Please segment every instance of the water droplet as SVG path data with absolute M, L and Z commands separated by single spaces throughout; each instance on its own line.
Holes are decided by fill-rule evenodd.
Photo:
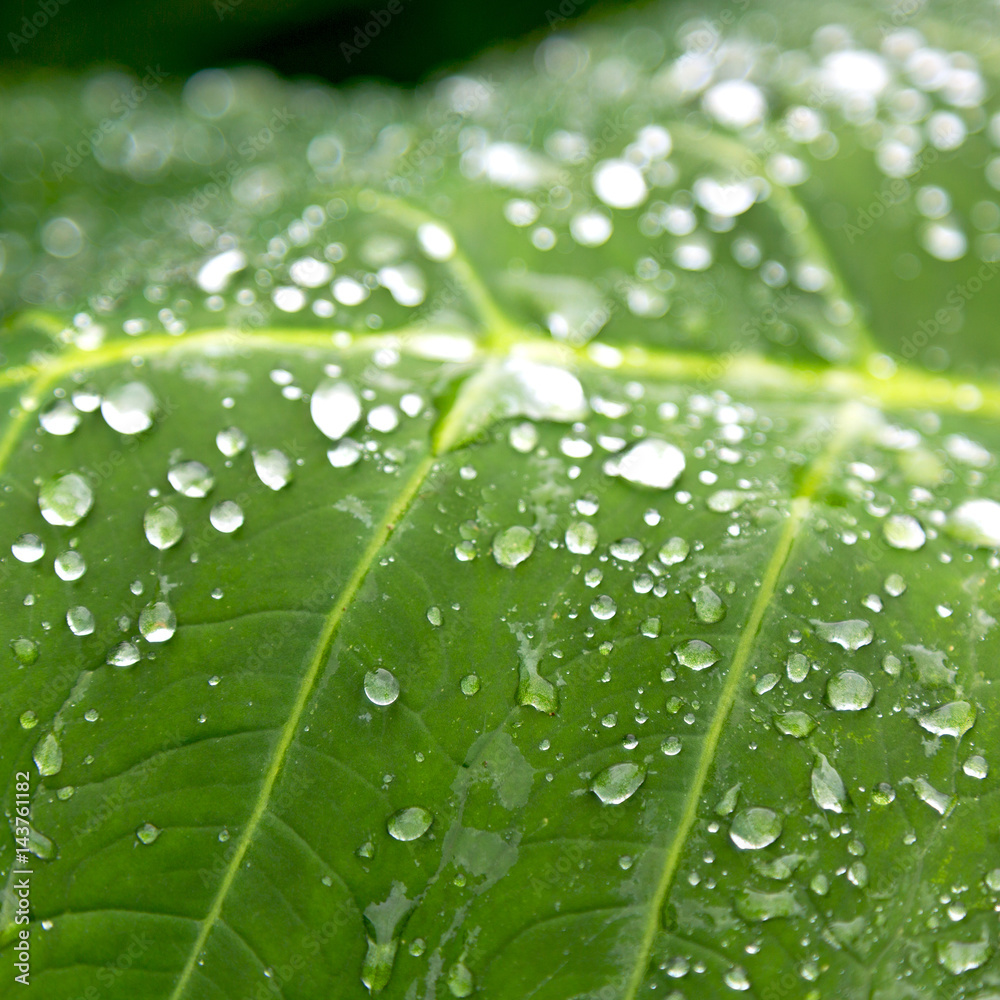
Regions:
M 641 542 L 634 538 L 624 538 L 611 543 L 609 549 L 612 556 L 623 561 L 631 563 L 637 561 L 643 554 L 645 549 Z
M 873 628 L 868 621 L 855 619 L 827 623 L 813 619 L 811 623 L 815 626 L 818 637 L 830 643 L 837 644 L 850 651 L 854 651 L 872 642 L 874 635 Z
M 743 850 L 755 850 L 764 848 L 777 840 L 781 833 L 783 825 L 780 816 L 770 809 L 759 807 L 753 807 L 739 811 L 734 817 L 730 829 L 730 838 L 737 847 Z
M 716 649 L 708 643 L 701 640 L 694 639 L 685 642 L 674 649 L 674 654 L 680 664 L 696 671 L 700 671 L 710 668 L 720 659 L 720 655 Z
M 685 459 L 683 453 L 674 445 L 660 439 L 650 438 L 638 443 L 622 456 L 617 465 L 618 474 L 630 482 L 652 488 L 667 489 L 673 485 L 685 468 Z
M 661 548 L 658 554 L 659 561 L 665 565 L 673 565 L 685 561 L 688 556 L 690 549 L 689 543 L 684 539 L 676 536 L 669 539 Z
M 88 608 L 81 606 L 75 606 L 68 609 L 66 615 L 67 624 L 74 635 L 82 636 L 93 634 L 95 626 L 94 617 Z
M 726 606 L 719 595 L 709 585 L 703 585 L 691 594 L 691 600 L 694 606 L 696 616 L 703 624 L 714 624 L 724 619 L 727 611 Z
M 149 845 L 156 841 L 162 831 L 152 823 L 146 822 L 137 828 L 135 832 L 137 838 L 143 845 Z
M 215 529 L 223 533 L 232 533 L 244 524 L 244 514 L 242 508 L 234 501 L 226 500 L 220 502 L 213 507 L 209 516 L 210 522 Z
M 43 409 L 39 414 L 39 421 L 41 426 L 46 432 L 55 436 L 64 436 L 72 434 L 78 427 L 82 418 L 80 411 L 67 399 L 56 399 Z
M 107 654 L 106 661 L 109 665 L 120 667 L 128 667 L 134 665 L 141 657 L 138 649 L 132 642 L 124 641 L 117 645 Z
M 977 710 L 970 703 L 963 701 L 955 701 L 943 705 L 926 714 L 919 716 L 918 721 L 921 727 L 935 735 L 939 736 L 946 735 L 960 738 L 974 726 L 976 720 Z
M 640 627 L 640 631 L 642 635 L 648 638 L 655 638 L 660 635 L 661 627 L 661 622 L 659 617 L 655 616 L 651 616 L 643 621 Z
M 872 798 L 875 803 L 879 805 L 890 805 L 895 799 L 895 791 L 890 784 L 883 782 L 878 784 L 872 793 Z
M 978 941 L 967 942 L 961 941 L 938 941 L 937 946 L 937 958 L 939 963 L 947 972 L 956 975 L 976 969 L 983 965 L 989 958 L 993 950 L 988 936 L 984 933 Z
M 904 578 L 898 573 L 888 574 L 884 582 L 883 586 L 887 594 L 894 597 L 902 596 L 906 589 L 906 584 Z
M 987 499 L 974 499 L 963 502 L 952 513 L 947 522 L 950 533 L 958 540 L 977 547 L 1000 548 L 1000 503 Z
M 806 738 L 815 730 L 817 724 L 813 718 L 805 712 L 792 710 L 776 716 L 774 720 L 775 728 L 783 734 L 797 738 Z
M 327 458 L 333 468 L 347 468 L 353 465 L 362 457 L 362 446 L 356 441 L 350 438 L 343 438 L 334 448 L 327 450 Z
M 11 640 L 10 646 L 15 656 L 22 665 L 29 665 L 33 664 L 38 660 L 39 652 L 39 644 L 35 641 L 26 637 L 20 637 Z
M 326 379 L 314 391 L 310 400 L 310 414 L 317 428 L 328 438 L 335 441 L 341 439 L 356 425 L 362 414 L 362 407 L 360 399 L 351 385 L 345 382 Z
M 409 944 L 409 954 L 414 957 L 419 957 L 423 955 L 426 949 L 426 942 L 421 938 L 416 938 Z
M 598 542 L 598 533 L 594 526 L 588 522 L 578 521 L 570 525 L 565 532 L 565 542 L 568 550 L 575 554 L 587 555 L 593 552 Z
M 794 683 L 800 683 L 805 680 L 809 673 L 810 667 L 809 662 L 804 654 L 795 652 L 789 655 L 786 664 L 786 673 L 790 681 Z
M 918 777 L 911 782 L 918 797 L 937 812 L 942 815 L 949 810 L 954 800 L 952 796 L 938 790 L 923 777 Z
M 429 830 L 433 822 L 433 815 L 422 807 L 414 806 L 402 809 L 389 818 L 387 822 L 387 831 L 395 840 L 404 842 L 417 840 Z
M 22 563 L 31 564 L 41 559 L 45 552 L 45 546 L 41 539 L 36 534 L 26 533 L 17 538 L 11 547 L 12 554 Z
M 709 496 L 706 503 L 709 510 L 719 513 L 729 513 L 738 509 L 750 498 L 749 494 L 741 490 L 718 490 Z
M 159 550 L 166 550 L 179 542 L 183 536 L 184 531 L 178 511 L 172 505 L 162 503 L 151 506 L 144 514 L 144 532 L 149 543 Z
M 156 601 L 143 608 L 139 615 L 138 626 L 141 634 L 149 643 L 161 643 L 167 641 L 174 635 L 177 625 L 176 615 L 167 603 L 163 601 Z
M 527 559 L 532 553 L 535 547 L 535 535 L 529 528 L 518 525 L 497 532 L 493 540 L 493 554 L 496 561 L 502 567 L 512 569 Z
M 681 740 L 676 736 L 669 736 L 661 744 L 660 749 L 663 754 L 667 756 L 673 756 L 679 754 L 682 748 Z
M 275 449 L 260 451 L 255 449 L 251 452 L 255 470 L 262 483 L 270 489 L 276 491 L 288 485 L 292 477 L 292 462 L 282 451 Z
M 33 752 L 33 759 L 41 776 L 51 776 L 56 774 L 61 770 L 63 762 L 63 752 L 55 733 L 50 732 L 37 743 Z
M 820 753 L 811 773 L 811 782 L 812 796 L 817 805 L 822 809 L 840 814 L 847 802 L 847 794 L 842 778 L 824 755 Z
M 994 892 L 1000 892 L 1000 868 L 995 868 L 988 872 L 984 877 L 984 881 L 988 889 Z
M 203 498 L 210 492 L 214 485 L 214 477 L 209 468 L 199 461 L 185 461 L 172 466 L 169 470 L 167 476 L 170 485 L 179 493 L 186 497 L 193 498 Z
M 966 775 L 980 780 L 984 779 L 988 776 L 989 770 L 988 764 L 985 758 L 980 755 L 972 755 L 963 764 L 963 770 Z
M 591 604 L 590 609 L 593 616 L 599 620 L 609 620 L 615 616 L 617 609 L 616 603 L 609 595 L 599 595 Z
M 772 690 L 778 683 L 780 679 L 778 674 L 774 673 L 767 673 L 758 679 L 755 685 L 755 692 L 759 695 L 765 694 Z
M 150 389 L 142 382 L 130 382 L 113 387 L 101 401 L 101 412 L 104 419 L 111 428 L 123 434 L 130 435 L 141 433 L 151 427 L 157 406 L 155 397 Z
M 478 675 L 474 673 L 466 674 L 461 680 L 460 685 L 462 693 L 467 696 L 474 696 L 480 689 L 481 683 Z
M 856 671 L 840 671 L 830 679 L 827 685 L 826 693 L 829 704 L 837 711 L 858 711 L 867 708 L 870 704 L 874 695 L 874 687 L 868 679 Z
M 227 458 L 235 457 L 244 451 L 248 442 L 247 436 L 239 427 L 231 426 L 219 431 L 216 436 L 216 444 L 220 452 Z
M 803 913 L 803 908 L 799 903 L 791 889 L 784 889 L 777 892 L 762 892 L 754 890 L 745 890 L 737 897 L 735 907 L 740 917 L 751 922 L 763 922 L 775 919 L 799 916 Z
M 897 514 L 887 518 L 882 527 L 882 532 L 887 544 L 894 548 L 914 551 L 920 549 L 926 541 L 926 535 L 919 521 L 911 515 Z
M 365 673 L 364 684 L 364 691 L 369 701 L 378 706 L 388 706 L 395 702 L 400 692 L 400 687 L 397 678 L 389 671 L 383 668 L 379 668 L 374 671 Z
M 39 507 L 43 517 L 48 523 L 59 526 L 74 526 L 92 509 L 94 499 L 92 489 L 83 477 L 76 473 L 68 473 L 48 480 L 41 487 L 38 500 Z
M 644 782 L 646 775 L 645 769 L 632 761 L 609 766 L 597 774 L 590 785 L 590 790 L 605 804 L 619 804 L 629 799 Z
M 734 966 L 725 973 L 723 978 L 726 985 L 736 991 L 745 991 L 749 989 L 751 984 L 745 969 L 740 966 Z
M 28 730 L 32 729 L 37 725 L 38 721 L 36 713 L 30 709 L 24 711 L 19 718 L 20 723 L 23 729 Z
M 57 556 L 54 562 L 54 568 L 57 576 L 63 581 L 72 582 L 82 577 L 86 570 L 86 563 L 82 555 L 74 550 L 67 550 Z
M 452 995 L 459 998 L 469 997 L 474 992 L 474 978 L 472 972 L 460 961 L 452 965 L 447 975 L 447 985 Z

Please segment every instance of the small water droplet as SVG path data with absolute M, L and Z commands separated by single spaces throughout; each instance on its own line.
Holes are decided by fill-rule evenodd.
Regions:
M 42 558 L 45 552 L 45 545 L 37 535 L 32 533 L 26 533 L 19 536 L 11 546 L 12 554 L 21 562 L 27 564 L 33 564 Z
M 640 559 L 644 552 L 644 547 L 640 541 L 634 538 L 624 538 L 611 543 L 609 549 L 612 556 L 623 561 L 631 563 Z
M 138 626 L 141 634 L 149 643 L 161 643 L 167 641 L 174 635 L 177 625 L 176 615 L 167 603 L 163 601 L 156 601 L 143 608 L 139 615 Z
M 681 752 L 682 746 L 680 739 L 676 736 L 669 736 L 661 744 L 660 748 L 662 753 L 667 756 L 674 756 Z
M 33 759 L 41 776 L 51 776 L 57 774 L 61 770 L 63 762 L 63 752 L 55 733 L 50 732 L 37 743 L 33 752 Z
M 730 829 L 730 838 L 737 847 L 743 850 L 756 850 L 764 848 L 777 840 L 781 833 L 783 825 L 780 816 L 772 810 L 761 807 L 753 807 L 739 811 L 734 817 Z
M 575 554 L 587 555 L 593 552 L 598 542 L 598 533 L 595 527 L 588 522 L 578 521 L 570 525 L 565 532 L 565 542 L 568 550 Z
M 887 544 L 894 548 L 914 551 L 920 549 L 926 541 L 926 535 L 919 521 L 911 515 L 897 514 L 888 517 L 883 524 L 882 531 Z
M 478 675 L 474 673 L 466 674 L 461 680 L 460 685 L 462 693 L 467 696 L 474 696 L 480 689 L 481 683 Z
M 219 431 L 216 436 L 216 445 L 220 452 L 227 458 L 232 458 L 242 453 L 246 448 L 248 441 L 247 435 L 238 427 L 230 426 Z
M 26 637 L 21 637 L 11 640 L 10 646 L 15 656 L 21 664 L 26 666 L 34 664 L 38 660 L 40 647 L 38 642 Z
M 442 625 L 443 617 L 440 607 L 436 606 L 431 606 L 426 613 L 427 621 L 433 626 L 438 627 Z
M 288 485 L 292 478 L 292 464 L 288 456 L 278 449 L 273 449 L 266 451 L 259 451 L 253 448 L 252 457 L 255 470 L 261 482 L 271 490 L 277 491 Z
M 472 972 L 460 961 L 452 965 L 447 974 L 447 985 L 452 995 L 459 998 L 470 997 L 474 990 L 474 978 Z
M 362 414 L 361 401 L 352 386 L 346 382 L 326 379 L 313 392 L 310 401 L 310 413 L 316 427 L 328 438 L 335 441 L 341 439 L 356 425 Z
M 812 796 L 817 805 L 822 809 L 836 813 L 842 813 L 847 801 L 847 794 L 842 778 L 824 755 L 820 753 L 811 773 L 811 784 Z
M 19 718 L 20 724 L 24 730 L 28 730 L 33 729 L 38 723 L 38 719 L 36 713 L 30 709 L 24 711 Z
M 67 624 L 74 635 L 81 636 L 91 635 L 94 631 L 95 625 L 94 617 L 90 610 L 84 606 L 73 606 L 68 609 L 66 615 Z
M 691 600 L 694 606 L 696 615 L 699 621 L 706 624 L 714 624 L 724 619 L 727 611 L 726 606 L 719 595 L 709 585 L 702 585 L 691 594 Z
M 66 582 L 72 582 L 82 577 L 86 571 L 86 563 L 83 556 L 75 550 L 67 550 L 56 557 L 54 561 L 54 567 L 57 577 Z
M 805 680 L 809 673 L 810 667 L 809 662 L 804 654 L 796 652 L 789 655 L 786 664 L 786 673 L 790 681 L 794 683 L 800 683 Z
M 660 489 L 667 489 L 675 483 L 685 468 L 685 459 L 683 453 L 674 445 L 660 439 L 650 438 L 636 444 L 617 461 L 618 474 L 629 482 L 648 487 Z
M 162 831 L 152 823 L 146 822 L 137 828 L 135 832 L 137 838 L 143 845 L 149 845 L 156 841 Z
M 157 404 L 153 392 L 142 382 L 130 382 L 115 386 L 106 394 L 101 403 L 101 413 L 106 423 L 114 430 L 127 435 L 134 435 L 149 429 L 152 425 Z
M 82 418 L 80 411 L 68 399 L 56 399 L 43 409 L 39 414 L 39 421 L 41 426 L 46 432 L 55 436 L 64 436 L 72 434 L 78 427 Z
M 775 728 L 783 734 L 796 738 L 806 738 L 815 730 L 817 724 L 813 718 L 805 712 L 792 710 L 776 716 L 774 720 Z
M 131 666 L 138 662 L 140 655 L 138 648 L 131 642 L 124 640 L 107 653 L 106 662 L 110 665 L 123 668 Z
M 868 621 L 856 619 L 833 622 L 828 623 L 813 619 L 812 623 L 815 627 L 819 638 L 833 644 L 837 644 L 850 651 L 854 651 L 872 642 L 874 635 L 873 628 Z
M 212 526 L 221 533 L 229 534 L 241 527 L 244 522 L 244 513 L 239 504 L 231 500 L 225 500 L 216 504 L 210 512 L 209 519 Z
M 690 544 L 684 539 L 676 536 L 669 539 L 661 548 L 658 554 L 658 558 L 661 563 L 668 566 L 680 563 L 686 560 L 690 551 Z
M 988 764 L 985 758 L 980 755 L 972 755 L 963 764 L 963 770 L 966 775 L 980 780 L 984 779 L 988 776 L 989 770 Z
M 617 609 L 616 602 L 608 595 L 599 595 L 591 604 L 590 609 L 593 616 L 599 620 L 609 620 L 615 616 Z

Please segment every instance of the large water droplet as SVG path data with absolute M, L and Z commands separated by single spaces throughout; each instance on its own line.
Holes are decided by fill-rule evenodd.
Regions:
M 161 551 L 169 548 L 178 543 L 183 536 L 184 531 L 178 511 L 172 505 L 161 503 L 152 505 L 145 513 L 143 523 L 145 535 L 150 544 Z
M 611 543 L 609 549 L 612 556 L 625 562 L 631 563 L 636 561 L 641 558 L 645 550 L 643 544 L 638 540 L 634 538 L 624 538 Z
M 104 419 L 111 428 L 123 434 L 130 435 L 141 433 L 151 427 L 156 409 L 156 400 L 151 390 L 142 382 L 130 382 L 113 387 L 105 396 L 101 403 L 101 412 Z
M 64 436 L 72 434 L 78 427 L 82 418 L 80 411 L 67 399 L 56 399 L 41 411 L 39 415 L 39 421 L 41 426 L 46 432 L 55 436 Z
M 369 701 L 378 706 L 386 706 L 395 702 L 399 695 L 400 689 L 398 680 L 388 669 L 379 668 L 374 671 L 366 672 L 364 680 L 364 692 Z
M 11 546 L 12 553 L 21 563 L 32 564 L 43 558 L 45 551 L 45 545 L 37 534 L 26 533 L 19 536 Z
M 93 505 L 93 492 L 90 486 L 82 476 L 76 473 L 68 473 L 48 479 L 40 488 L 38 502 L 42 516 L 48 523 L 59 526 L 73 526 L 89 513 Z
M 186 497 L 195 498 L 203 498 L 210 492 L 214 485 L 214 477 L 209 468 L 199 461 L 185 461 L 172 466 L 169 470 L 167 476 L 170 485 L 179 493 Z
M 367 951 L 362 965 L 361 980 L 373 996 L 383 991 L 390 979 L 398 947 L 398 938 L 393 938 L 387 941 L 379 942 L 368 935 L 367 940 Z
M 954 940 L 945 942 L 940 940 L 937 944 L 937 958 L 940 965 L 951 974 L 956 975 L 976 969 L 983 965 L 989 958 L 993 950 L 988 936 L 984 933 L 978 941 L 967 942 Z
M 343 437 L 356 425 L 362 414 L 362 407 L 360 399 L 351 385 L 345 382 L 326 379 L 319 384 L 310 399 L 310 412 L 315 425 L 324 435 L 332 440 L 338 440 Z
M 828 623 L 813 619 L 812 623 L 815 627 L 818 637 L 828 642 L 839 645 L 848 650 L 853 651 L 871 643 L 874 635 L 873 628 L 868 621 L 856 619 L 833 622 Z
M 691 595 L 691 600 L 694 605 L 696 617 L 705 624 L 714 624 L 724 619 L 727 609 L 721 598 L 711 587 L 706 584 L 695 590 Z
M 593 552 L 598 542 L 598 532 L 591 523 L 580 521 L 570 525 L 565 532 L 565 542 L 568 550 L 575 554 L 587 555 Z
M 209 517 L 210 522 L 215 529 L 223 533 L 232 533 L 244 524 L 244 516 L 242 508 L 235 502 L 230 500 L 224 500 L 212 507 Z
M 887 518 L 883 525 L 883 535 L 887 543 L 894 548 L 914 551 L 920 549 L 926 541 L 926 535 L 919 521 L 911 515 L 897 514 Z
M 1000 548 L 1000 503 L 989 499 L 974 499 L 963 502 L 952 512 L 947 522 L 948 529 L 952 536 L 963 542 L 977 547 Z
M 138 626 L 141 634 L 149 643 L 161 643 L 167 641 L 174 635 L 177 625 L 176 615 L 167 603 L 163 601 L 156 601 L 143 608 L 139 615 Z
M 292 462 L 282 451 L 275 449 L 260 451 L 253 449 L 252 456 L 255 471 L 263 484 L 274 491 L 280 490 L 290 482 L 292 477 Z
M 518 525 L 497 532 L 493 540 L 493 554 L 496 561 L 500 566 L 507 568 L 514 568 L 528 558 L 533 552 L 535 545 L 535 535 L 529 528 Z
M 67 550 L 56 557 L 54 561 L 54 568 L 57 576 L 63 581 L 72 582 L 82 577 L 86 570 L 86 563 L 82 555 L 74 550 Z
M 743 850 L 755 850 L 764 848 L 777 840 L 781 833 L 783 825 L 780 816 L 772 810 L 761 807 L 753 807 L 739 811 L 734 817 L 730 829 L 730 838 L 737 847 Z
M 74 635 L 81 636 L 89 635 L 94 632 L 95 624 L 94 617 L 90 610 L 83 606 L 75 606 L 68 609 L 66 615 L 67 624 Z
M 107 653 L 106 662 L 110 665 L 123 668 L 134 665 L 140 659 L 140 654 L 138 648 L 131 642 L 124 640 Z
M 61 770 L 63 762 L 63 752 L 55 733 L 50 732 L 37 743 L 33 752 L 33 759 L 41 776 L 51 776 L 57 774 Z
M 976 707 L 965 701 L 956 701 L 942 705 L 930 712 L 920 716 L 918 720 L 921 727 L 935 735 L 939 736 L 946 735 L 960 738 L 974 726 L 977 715 Z
M 870 704 L 874 695 L 874 687 L 866 677 L 854 671 L 847 670 L 839 672 L 830 679 L 827 685 L 826 693 L 828 702 L 836 711 L 858 711 L 867 708 Z
M 676 647 L 674 653 L 679 663 L 693 670 L 698 671 L 707 669 L 714 665 L 720 658 L 718 651 L 708 643 L 701 640 L 692 639 Z
M 595 776 L 590 786 L 591 791 L 605 804 L 620 804 L 632 796 L 645 780 L 646 772 L 644 768 L 632 761 L 608 766 Z
M 847 793 L 841 776 L 829 762 L 825 755 L 819 753 L 811 774 L 811 784 L 812 796 L 817 805 L 822 809 L 840 814 L 847 802 Z
M 396 841 L 413 841 L 424 835 L 430 828 L 433 822 L 433 817 L 431 813 L 422 807 L 415 806 L 402 809 L 389 818 L 387 822 L 387 831 Z
M 660 439 L 650 438 L 638 443 L 622 456 L 617 465 L 619 475 L 632 483 L 653 488 L 666 489 L 673 485 L 685 468 L 685 459 L 683 453 L 674 445 Z

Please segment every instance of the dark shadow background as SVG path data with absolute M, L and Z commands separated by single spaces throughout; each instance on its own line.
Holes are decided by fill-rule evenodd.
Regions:
M 355 76 L 373 76 L 403 84 L 416 84 L 439 68 L 464 61 L 485 48 L 539 29 L 564 26 L 598 4 L 596 0 L 502 0 L 498 3 L 465 0 L 283 0 L 0 0 L 0 68 L 6 75 L 39 66 L 77 69 L 89 66 L 120 66 L 142 74 L 147 66 L 159 66 L 177 79 L 205 67 L 251 62 L 268 63 L 283 74 L 315 76 L 336 83 Z M 603 8 L 623 5 L 604 0 Z

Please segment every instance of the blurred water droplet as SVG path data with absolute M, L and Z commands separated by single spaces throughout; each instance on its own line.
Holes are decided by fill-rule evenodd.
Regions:
M 151 427 L 157 406 L 155 397 L 149 387 L 140 382 L 130 382 L 118 385 L 109 390 L 101 402 L 101 414 L 108 425 L 119 433 L 130 435 L 141 433 Z
M 684 539 L 676 536 L 669 539 L 661 548 L 658 554 L 659 561 L 665 565 L 673 565 L 685 561 L 688 556 L 690 549 L 689 543 Z
M 155 842 L 160 835 L 162 831 L 151 823 L 147 822 L 137 828 L 135 832 L 138 840 L 145 845 L 149 845 Z
M 38 660 L 39 652 L 39 643 L 27 637 L 20 637 L 11 640 L 10 646 L 17 660 L 23 665 L 29 665 L 33 664 Z
M 640 485 L 660 489 L 667 489 L 673 485 L 685 468 L 685 459 L 683 453 L 675 446 L 663 440 L 652 438 L 637 443 L 617 461 L 618 474 L 628 481 Z
M 37 535 L 32 533 L 26 533 L 19 536 L 11 546 L 12 554 L 21 562 L 27 564 L 33 564 L 43 557 L 45 550 L 45 545 Z
M 216 445 L 220 452 L 227 458 L 235 457 L 244 451 L 248 442 L 247 436 L 239 427 L 231 426 L 219 431 L 216 436 Z
M 1000 548 L 1000 503 L 989 499 L 974 499 L 963 502 L 950 515 L 947 522 L 949 532 L 958 540 L 977 547 Z
M 73 526 L 89 513 L 93 505 L 93 490 L 83 477 L 76 473 L 68 473 L 48 480 L 42 485 L 39 492 L 38 503 L 43 517 L 48 523 L 59 526 Z
M 646 775 L 645 769 L 636 763 L 627 762 L 609 766 L 598 773 L 591 782 L 590 789 L 604 804 L 619 804 L 629 799 L 644 782 Z
M 570 524 L 565 533 L 565 541 L 568 551 L 575 554 L 587 555 L 592 553 L 598 544 L 598 532 L 591 523 L 580 521 Z
M 78 427 L 82 418 L 80 411 L 67 399 L 56 399 L 43 409 L 39 414 L 39 421 L 41 426 L 46 432 L 55 436 L 66 436 L 72 434 Z
M 351 385 L 347 382 L 326 379 L 317 386 L 310 399 L 310 413 L 315 426 L 329 439 L 337 441 L 342 438 L 357 424 L 362 414 L 362 407 L 360 399 Z
M 993 951 L 993 947 L 985 931 L 979 940 L 970 942 L 954 940 L 950 941 L 937 941 L 937 958 L 940 965 L 948 972 L 954 975 L 958 975 L 978 968 L 986 963 Z
M 333 468 L 346 468 L 352 466 L 362 457 L 362 445 L 350 438 L 344 438 L 333 448 L 327 451 L 327 458 Z
M 896 514 L 887 518 L 882 527 L 883 536 L 888 544 L 894 548 L 914 551 L 919 549 L 924 545 L 926 538 L 925 532 L 917 519 L 910 515 Z

